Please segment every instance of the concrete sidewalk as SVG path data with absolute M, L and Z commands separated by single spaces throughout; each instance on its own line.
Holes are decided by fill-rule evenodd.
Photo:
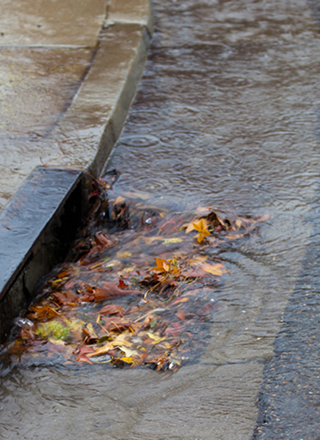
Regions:
M 35 167 L 45 164 L 50 166 L 88 169 L 93 175 L 98 175 L 121 129 L 142 71 L 146 52 L 152 32 L 151 10 L 149 0 L 4 0 L 0 6 L 0 213 Z
M 6 338 L 12 324 L 12 320 L 30 301 L 39 279 L 63 259 L 78 227 L 86 204 L 87 183 L 83 173 L 98 177 L 121 131 L 143 69 L 152 33 L 152 20 L 149 0 L 4 0 L 0 5 L 0 293 L 0 342 Z

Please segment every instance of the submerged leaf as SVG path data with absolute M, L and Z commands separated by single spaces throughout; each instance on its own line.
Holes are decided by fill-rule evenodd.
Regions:
M 50 337 L 55 339 L 59 339 L 63 340 L 67 338 L 68 337 L 70 333 L 69 328 L 64 326 L 61 322 L 57 321 L 50 321 L 44 323 L 38 324 L 38 325 L 35 331 L 35 334 L 43 339 Z
M 153 344 L 159 344 L 157 343 L 161 342 L 166 339 L 166 337 L 162 337 L 157 334 L 150 332 L 148 332 L 146 333 L 149 338 L 153 339 L 152 345 Z
M 79 301 L 79 297 L 78 295 L 67 290 L 67 292 L 60 292 L 54 293 L 55 298 L 57 299 L 60 304 L 65 305 L 77 305 L 76 303 L 80 302 Z
M 60 315 L 54 308 L 47 305 L 40 305 L 38 306 L 33 306 L 28 309 L 34 313 L 30 313 L 25 316 L 29 319 L 38 319 L 36 320 L 50 319 L 55 318 L 60 316 Z
M 222 219 L 213 211 L 213 207 L 200 208 L 196 211 L 181 212 L 181 207 L 165 209 L 153 206 L 153 201 L 148 204 L 143 203 L 138 195 L 132 203 L 132 196 L 126 195 L 126 200 L 119 198 L 111 205 L 98 189 L 88 225 L 81 231 L 76 249 L 78 255 L 73 263 L 65 263 L 61 272 L 48 280 L 45 289 L 50 294 L 28 310 L 28 325 L 23 325 L 20 317 L 17 340 L 9 343 L 6 354 L 11 362 L 27 362 L 36 357 L 42 361 L 46 359 L 50 365 L 58 358 L 67 366 L 76 360 L 82 363 L 101 363 L 116 367 L 133 367 L 144 365 L 159 370 L 175 370 L 188 359 L 194 360 L 208 339 L 209 327 L 219 302 L 211 298 L 218 282 L 216 278 L 227 272 L 223 264 L 213 262 L 213 258 L 219 261 L 224 244 L 257 230 L 257 222 L 262 221 L 267 217 L 235 216 L 230 214 Z M 180 235 L 184 229 L 188 233 L 196 230 L 198 243 L 206 242 L 206 246 L 196 246 L 193 237 Z M 113 235 L 106 235 L 110 224 Z M 97 222 L 93 220 L 93 213 L 97 213 Z M 185 228 L 185 221 L 194 218 Z M 154 255 L 156 266 L 151 269 Z
M 172 238 L 168 239 L 165 239 L 163 242 L 163 244 L 166 244 L 179 243 L 183 241 L 181 238 Z
M 116 304 L 110 304 L 108 305 L 103 307 L 99 310 L 99 314 L 102 315 L 119 315 L 123 316 L 124 312 L 123 306 L 122 305 L 120 306 Z
M 213 265 L 206 263 L 201 266 L 202 270 L 206 271 L 205 272 L 213 274 L 213 275 L 222 276 L 225 271 L 226 273 L 225 267 L 223 264 L 219 263 Z

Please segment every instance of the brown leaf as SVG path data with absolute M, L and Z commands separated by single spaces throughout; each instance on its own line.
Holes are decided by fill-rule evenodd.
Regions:
M 85 342 L 90 345 L 90 344 L 94 344 L 98 339 L 98 337 L 95 332 L 92 324 L 90 323 L 88 323 L 85 328 L 82 329 L 82 330 L 86 337 L 86 341 Z
M 41 305 L 37 306 L 33 306 L 28 309 L 34 312 L 27 315 L 25 316 L 29 319 L 39 319 L 37 320 L 51 319 L 61 315 L 55 310 L 55 309 L 47 305 Z
M 201 316 L 205 316 L 209 314 L 214 310 L 217 309 L 217 306 L 211 302 L 208 302 L 206 305 L 196 311 L 197 315 Z
M 178 318 L 182 320 L 186 320 L 187 313 L 185 313 L 187 312 L 182 310 L 178 312 L 177 311 L 176 315 Z
M 67 292 L 58 292 L 53 294 L 60 304 L 65 305 L 72 303 L 74 304 L 79 302 L 79 297 L 78 295 L 67 290 Z
M 171 322 L 171 327 L 167 328 L 164 332 L 164 334 L 170 334 L 174 337 L 180 336 L 179 335 L 184 329 L 186 324 L 185 323 L 173 322 L 172 324 Z
M 105 282 L 103 287 L 96 287 L 92 290 L 94 290 L 95 301 L 101 301 L 110 298 L 120 297 L 124 296 L 128 296 L 134 294 L 140 294 L 140 290 L 125 290 L 121 289 L 114 283 L 109 282 Z
M 98 312 L 100 315 L 119 315 L 123 316 L 124 312 L 123 306 L 121 304 L 121 306 L 114 304 L 110 304 L 105 306 Z
M 113 241 L 108 238 L 108 237 L 104 235 L 100 232 L 97 232 L 94 237 L 95 241 L 97 246 L 100 246 L 104 248 L 105 249 L 107 249 L 113 246 Z
M 130 328 L 132 324 L 131 321 L 125 318 L 116 315 L 107 318 L 103 318 L 102 321 L 104 321 L 104 324 L 102 324 L 102 327 L 109 332 L 121 332 Z

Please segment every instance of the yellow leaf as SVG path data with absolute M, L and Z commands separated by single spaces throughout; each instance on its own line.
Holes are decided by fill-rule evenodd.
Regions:
M 133 364 L 134 362 L 133 358 L 131 357 L 123 357 L 121 358 L 120 359 L 120 360 L 126 363 L 128 363 Z
M 66 321 L 70 329 L 70 331 L 75 332 L 82 330 L 83 324 L 84 326 L 84 321 L 76 319 L 77 320 L 68 320 Z
M 207 260 L 207 257 L 205 256 L 197 256 L 195 257 L 191 260 L 189 262 L 190 265 L 199 265 L 203 263 Z
M 173 238 L 169 239 L 165 239 L 163 242 L 163 244 L 165 244 L 178 243 L 184 241 L 180 238 Z
M 118 196 L 114 203 L 115 205 L 119 203 L 121 203 L 125 201 L 125 198 L 121 196 Z
M 193 221 L 191 221 L 188 225 L 186 229 L 186 233 L 189 233 L 195 229 L 193 223 Z
M 64 346 L 65 344 L 65 342 L 64 341 L 52 338 L 48 338 L 48 341 L 53 344 L 55 345 L 59 345 Z
M 89 267 L 90 271 L 91 270 L 95 269 L 101 266 L 106 262 L 104 261 L 102 261 Z
M 157 344 L 162 341 L 166 339 L 166 337 L 161 337 L 158 335 L 151 332 L 147 332 L 146 334 L 147 334 L 149 338 L 153 339 L 153 344 Z
M 86 329 L 88 333 L 88 335 L 90 338 L 91 339 L 98 339 L 98 338 L 93 327 L 92 323 L 88 323 L 86 326 Z
M 110 342 L 113 346 L 113 347 L 121 345 L 123 346 L 124 345 L 130 347 L 132 344 L 133 343 L 128 340 L 128 337 L 131 337 L 131 333 L 129 331 L 125 331 L 117 336 L 114 340 Z
M 118 348 L 125 353 L 126 357 L 139 356 L 139 353 L 137 351 L 129 349 L 128 347 L 122 346 L 118 346 L 120 347 L 116 347 Z
M 116 257 L 119 258 L 126 258 L 132 256 L 132 254 L 130 252 L 126 251 L 119 251 L 118 253 L 117 251 Z
M 95 349 L 95 351 L 90 353 L 86 353 L 86 356 L 89 357 L 97 356 L 108 353 L 113 347 L 109 342 L 108 343 L 101 347 Z
M 200 244 L 206 236 L 210 235 L 210 233 L 208 230 L 208 225 L 206 220 L 202 219 L 197 222 L 195 222 L 193 223 L 194 229 L 198 231 L 200 233 L 197 235 L 197 239 Z
M 224 269 L 224 265 L 220 263 L 214 264 L 216 265 L 212 265 L 205 263 L 207 264 L 203 264 L 201 267 L 204 271 L 212 274 L 218 276 L 222 276 L 225 271 Z
M 125 346 L 129 347 L 133 344 L 127 339 L 131 334 L 131 333 L 127 331 L 125 331 L 119 335 L 112 341 L 107 342 L 104 346 L 96 348 L 94 352 L 86 354 L 87 357 L 97 356 L 100 355 L 105 354 L 110 350 L 116 347 L 122 348 L 120 349 L 124 352 L 123 347 Z
M 53 286 L 55 286 L 55 285 L 60 283 L 68 279 L 68 276 L 67 276 L 63 278 L 58 278 L 57 280 L 51 281 L 50 281 Z
M 208 232 L 208 225 L 206 220 L 204 219 L 202 219 L 197 222 L 193 222 L 194 229 L 198 231 L 198 232 L 202 232 L 204 231 Z

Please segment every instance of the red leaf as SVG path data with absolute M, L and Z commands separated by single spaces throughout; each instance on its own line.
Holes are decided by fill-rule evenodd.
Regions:
M 119 279 L 119 283 L 118 286 L 121 290 L 122 289 L 129 287 L 122 279 Z
M 77 357 L 77 361 L 81 361 L 90 363 L 91 365 L 92 363 L 92 361 L 85 355 L 88 353 L 90 353 L 94 351 L 93 347 L 81 346 L 78 351 Z

